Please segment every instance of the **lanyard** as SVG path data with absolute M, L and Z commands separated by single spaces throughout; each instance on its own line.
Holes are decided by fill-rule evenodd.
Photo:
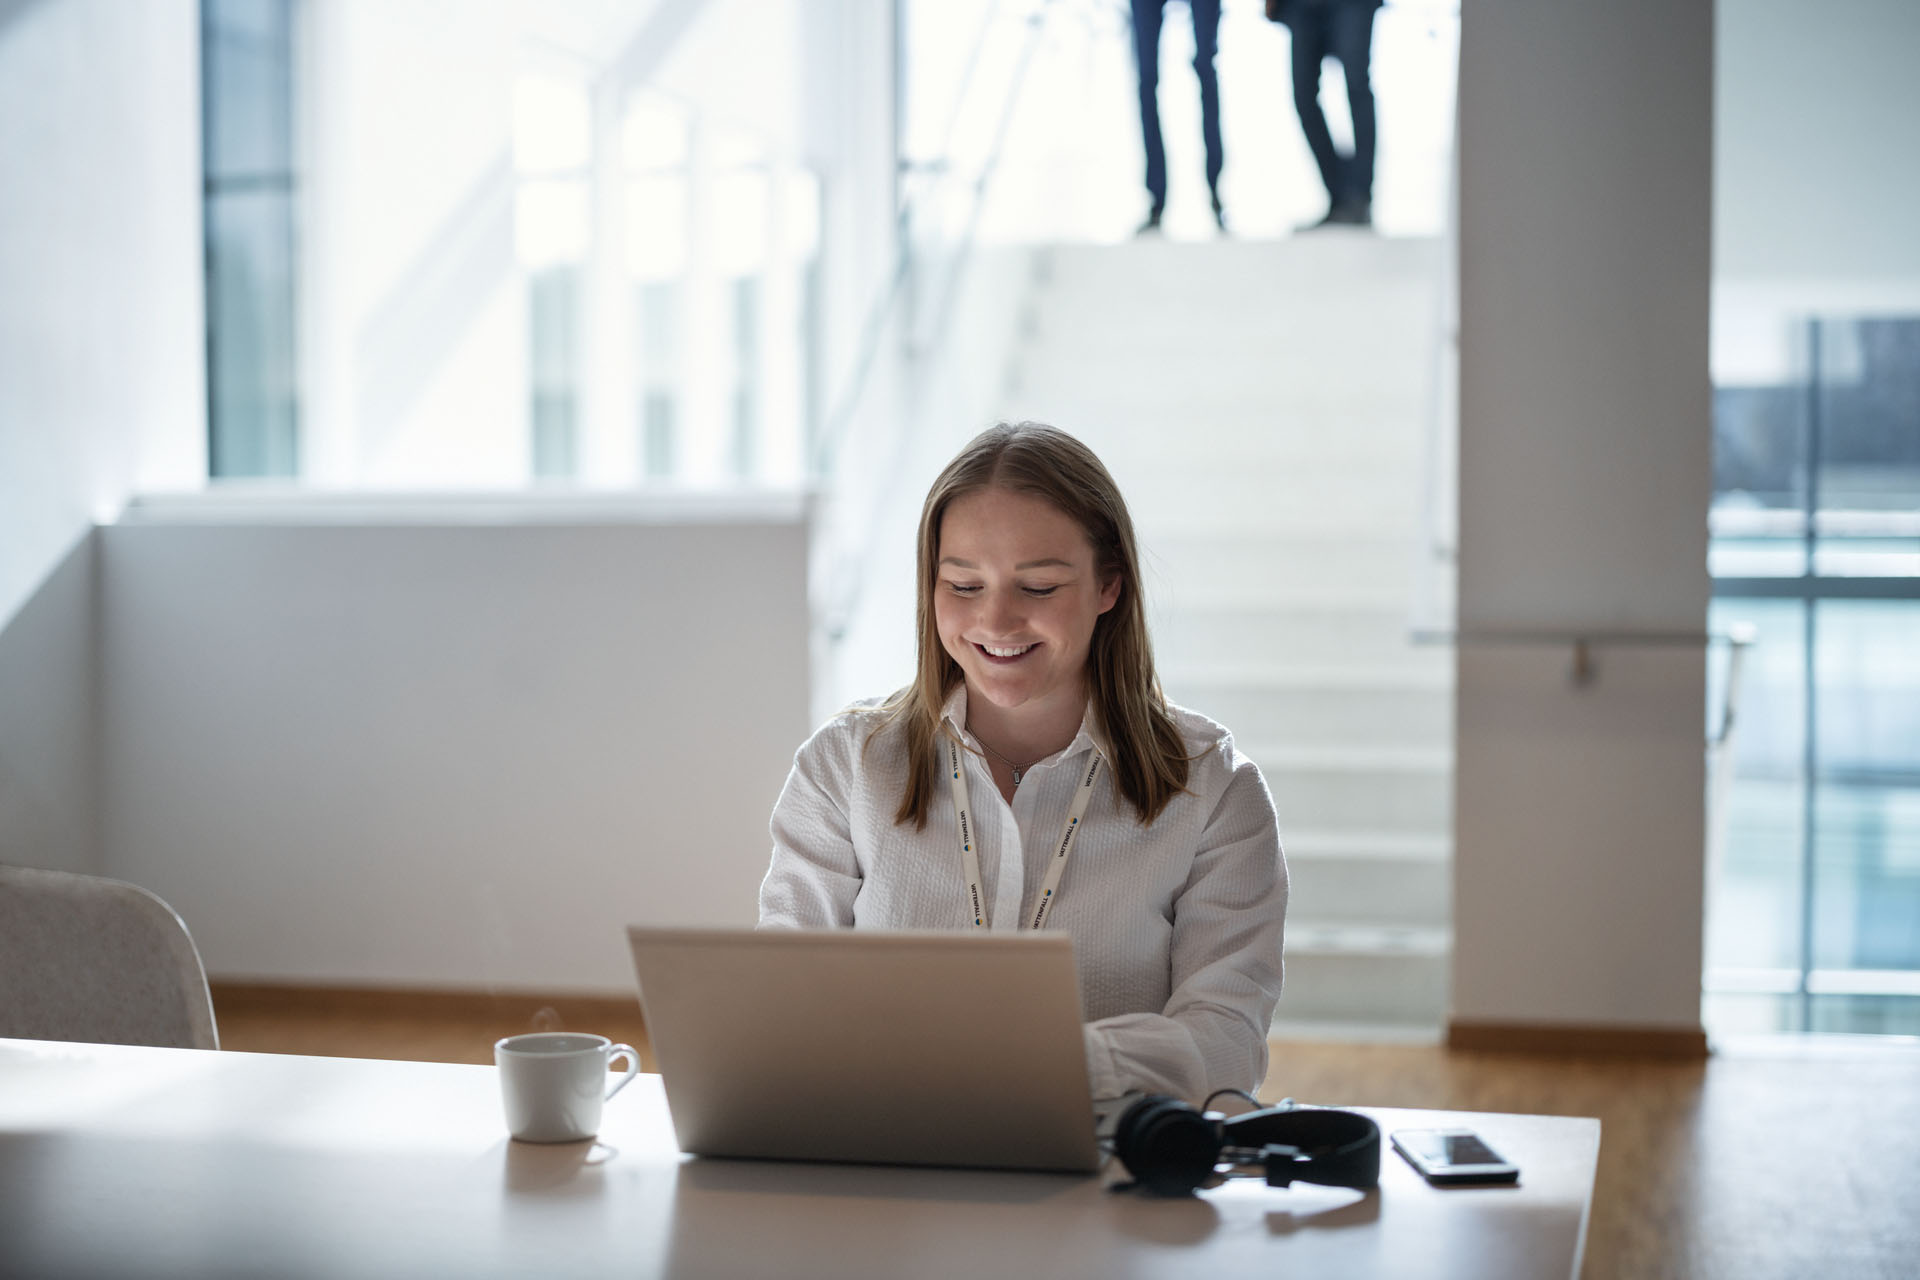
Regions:
M 976 846 L 976 827 L 970 811 L 969 793 L 958 737 L 949 731 L 947 741 L 953 801 L 965 877 L 968 907 L 975 928 L 989 928 L 984 901 L 982 878 Z M 1093 754 L 1077 790 L 1052 858 L 1029 927 L 1036 930 L 1043 928 L 1054 904 L 1067 860 L 1084 820 L 1101 762 L 1097 749 Z

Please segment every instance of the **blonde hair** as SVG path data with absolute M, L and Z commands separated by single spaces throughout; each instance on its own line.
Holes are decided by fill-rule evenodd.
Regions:
M 874 732 L 897 723 L 903 731 L 910 770 L 894 821 L 925 827 L 940 765 L 938 757 L 943 706 L 963 672 L 941 643 L 934 608 L 941 524 L 948 507 L 961 496 L 993 488 L 1040 498 L 1079 524 L 1094 549 L 1096 571 L 1103 584 L 1118 575 L 1122 586 L 1116 604 L 1097 618 L 1087 660 L 1088 702 L 1111 748 L 1110 770 L 1120 795 L 1134 807 L 1142 824 L 1150 823 L 1185 786 L 1191 761 L 1155 674 L 1145 614 L 1136 544 L 1130 517 L 1113 478 L 1092 451 L 1073 436 L 1043 423 L 999 424 L 976 437 L 938 476 L 927 495 L 920 521 L 917 560 L 917 678 L 879 708 L 886 718 Z

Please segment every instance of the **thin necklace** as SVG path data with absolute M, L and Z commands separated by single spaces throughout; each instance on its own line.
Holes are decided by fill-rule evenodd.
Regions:
M 1019 786 L 1025 772 L 1033 766 L 1037 761 L 1025 765 L 1017 764 L 994 749 L 976 734 L 975 737 L 980 746 L 996 759 L 1000 761 L 1010 769 L 1013 783 L 1015 787 Z

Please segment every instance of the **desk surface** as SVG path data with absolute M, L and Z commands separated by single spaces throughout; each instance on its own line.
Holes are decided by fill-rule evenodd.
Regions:
M 1120 1170 L 1097 1177 L 687 1159 L 676 1150 L 658 1077 L 642 1076 L 608 1106 L 599 1142 L 554 1146 L 521 1145 L 505 1139 L 495 1071 L 489 1067 L 0 1040 L 0 1276 L 480 1276 L 535 1275 L 929 1277 L 993 1275 L 1207 1277 L 1265 1274 L 1415 1277 L 1573 1277 L 1578 1271 L 1593 1184 L 1600 1124 L 1590 1119 L 1365 1108 L 1387 1129 L 1455 1124 L 1473 1127 L 1523 1169 L 1520 1187 L 1434 1189 L 1387 1148 L 1377 1192 L 1236 1182 L 1189 1200 L 1151 1200 L 1105 1192 Z

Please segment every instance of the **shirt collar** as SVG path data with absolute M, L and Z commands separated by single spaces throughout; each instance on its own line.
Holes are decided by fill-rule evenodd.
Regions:
M 1098 725 L 1092 702 L 1090 697 L 1080 727 L 1075 737 L 1057 757 L 1063 759 L 1089 749 L 1097 750 L 1110 763 L 1112 757 L 1109 743 Z M 942 707 L 942 717 L 961 740 L 970 746 L 978 746 L 978 742 L 967 729 L 967 689 L 964 679 L 957 682 Z

